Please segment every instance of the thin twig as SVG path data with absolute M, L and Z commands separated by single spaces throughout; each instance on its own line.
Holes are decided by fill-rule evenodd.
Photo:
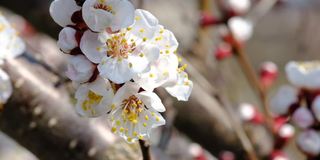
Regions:
M 139 142 L 142 154 L 143 160 L 150 160 L 152 159 L 150 153 L 150 145 L 147 145 L 145 141 L 143 140 L 139 140 Z

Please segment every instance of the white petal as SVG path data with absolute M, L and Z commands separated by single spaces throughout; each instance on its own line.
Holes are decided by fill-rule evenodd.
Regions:
M 126 83 L 122 86 L 122 87 L 118 89 L 114 97 L 113 102 L 116 106 L 120 105 L 124 99 L 126 99 L 133 95 L 136 95 L 134 94 L 138 93 L 140 87 L 136 84 L 132 82 L 128 82 Z
M 7 102 L 7 101 L 11 95 L 12 93 L 12 86 L 9 76 L 8 77 L 7 73 L 0 69 L 0 104 L 2 104 L 6 102 Z
M 98 33 L 94 33 L 88 30 L 89 31 L 86 31 L 81 39 L 80 47 L 82 51 L 86 56 L 88 59 L 94 63 L 100 63 L 102 58 L 103 58 L 104 54 L 103 52 L 103 48 L 105 44 L 99 41 L 98 36 L 99 38 L 99 34 Z
M 130 68 L 130 65 L 127 59 L 123 59 L 119 60 L 118 58 L 104 57 L 102 61 L 98 66 L 98 69 L 102 77 L 110 79 L 113 82 L 119 84 L 124 83 L 128 81 L 132 78 L 134 74 Z
M 144 38 L 151 39 L 155 36 L 155 32 L 157 31 L 159 22 L 155 16 L 154 16 L 149 12 L 144 10 L 138 9 L 135 12 L 135 21 L 133 25 L 129 27 L 131 28 L 131 33 L 138 37 L 142 39 Z
M 14 58 L 22 54 L 25 49 L 25 45 L 21 38 L 20 39 L 17 35 L 19 34 L 17 32 L 6 19 L 3 15 L 0 14 L 0 24 L 1 28 L 0 35 L 0 61 L 4 60 L 2 59 Z
M 82 8 L 76 4 L 75 0 L 55 0 L 51 3 L 50 8 L 50 14 L 54 21 L 58 24 L 63 27 L 73 24 L 73 23 L 71 20 L 71 18 L 74 12 L 79 10 Z
M 95 68 L 94 67 L 92 63 L 84 56 L 83 55 L 79 55 L 77 56 L 70 56 L 69 61 L 68 67 L 68 71 L 66 73 L 67 77 L 71 79 L 73 81 L 77 81 L 75 82 L 82 83 L 88 81 L 91 77 Z
M 184 72 L 183 72 L 179 74 L 178 81 L 175 85 L 171 87 L 167 87 L 165 88 L 168 92 L 171 95 L 175 97 L 180 101 L 186 101 L 190 98 L 189 97 L 191 94 L 193 86 L 193 82 L 189 80 L 187 74 Z
M 297 144 L 300 149 L 304 152 L 308 154 L 310 154 L 314 156 L 319 154 L 320 152 L 320 138 L 319 133 L 318 133 L 314 130 L 311 129 L 301 132 L 297 139 Z
M 133 24 L 134 22 L 134 16 L 135 10 L 133 4 L 126 0 L 120 0 L 118 3 L 114 4 L 113 9 L 114 7 L 115 12 L 114 19 L 113 17 L 112 23 L 110 27 L 111 27 L 112 31 L 117 31 L 123 28 L 125 28 Z
M 270 103 L 270 108 L 271 112 L 278 116 L 287 114 L 289 111 L 290 106 L 297 102 L 298 102 L 298 97 L 299 91 L 295 88 L 291 86 L 287 85 L 283 85 L 285 86 L 281 86 L 275 95 L 271 98 Z
M 152 92 L 144 91 L 142 92 L 141 92 L 136 95 L 146 106 L 146 107 L 155 109 L 156 111 L 160 112 L 164 112 L 166 110 L 163 104 L 162 103 L 161 99 L 154 93 Z
M 137 51 L 129 55 L 128 60 L 132 65 L 131 68 L 135 73 L 140 73 L 145 70 L 149 67 L 150 63 L 158 59 L 160 53 L 159 49 L 155 46 L 153 45 L 149 45 L 145 44 L 141 52 Z
M 292 117 L 293 122 L 299 127 L 304 129 L 309 127 L 314 123 L 314 119 L 312 113 L 305 107 L 301 107 L 297 109 L 294 113 Z
M 66 53 L 69 53 L 70 51 L 78 46 L 78 44 L 75 37 L 76 31 L 76 30 L 70 27 L 65 27 L 59 34 L 59 39 L 57 43 L 60 49 Z
M 318 61 L 311 61 L 309 62 L 289 62 L 286 66 L 286 73 L 289 81 L 295 86 L 310 89 L 319 89 L 320 87 L 320 62 Z

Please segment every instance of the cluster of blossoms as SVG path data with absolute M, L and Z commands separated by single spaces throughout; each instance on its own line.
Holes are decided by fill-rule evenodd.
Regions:
M 112 126 L 111 130 L 129 142 L 133 142 L 139 139 L 148 139 L 151 129 L 165 124 L 165 121 L 159 112 L 164 112 L 165 108 L 157 94 L 153 90 L 159 87 L 163 87 L 171 95 L 182 101 L 187 101 L 191 93 L 193 85 L 185 71 L 186 65 L 180 66 L 177 54 L 178 43 L 172 32 L 160 25 L 156 17 L 149 12 L 141 9 L 134 9 L 134 6 L 127 0 L 54 0 L 50 7 L 50 13 L 56 23 L 64 27 L 59 35 L 58 45 L 64 53 L 69 54 L 69 62 L 66 74 L 73 82 L 77 88 L 75 96 L 77 101 L 76 106 L 76 110 L 81 116 L 92 117 L 106 115 L 110 121 Z
M 2 14 L 1 12 L 0 15 L 0 66 L 3 64 L 6 59 L 14 58 L 22 54 L 25 48 L 25 45 L 22 40 L 18 37 L 18 33 L 17 32 L 10 24 Z M 1 69 L 0 70 L 0 109 L 3 104 L 7 102 L 12 93 L 12 85 L 9 77 L 7 73 Z
M 316 61 L 311 61 L 309 62 L 289 62 L 286 67 L 286 73 L 289 81 L 291 85 L 282 86 L 271 100 L 270 107 L 271 111 L 278 117 L 286 120 L 287 121 L 292 121 L 301 131 L 296 140 L 297 145 L 300 150 L 307 155 L 309 159 L 319 159 L 320 151 L 320 135 L 319 131 L 320 121 L 320 62 Z

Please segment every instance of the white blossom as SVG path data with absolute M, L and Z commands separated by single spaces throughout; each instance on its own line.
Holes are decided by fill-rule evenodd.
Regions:
M 318 133 L 314 130 L 313 130 L 309 129 L 311 130 L 306 130 L 301 133 L 300 134 L 297 138 L 297 144 L 300 149 L 304 152 L 308 154 L 314 155 L 314 156 L 319 154 L 320 152 L 320 137 L 319 133 Z
M 293 122 L 299 127 L 302 128 L 307 128 L 311 126 L 314 122 L 314 119 L 312 114 L 309 110 L 309 109 L 303 106 L 303 107 L 298 108 L 293 114 L 292 117 Z
M 188 74 L 186 72 L 182 71 L 181 70 L 178 74 L 178 79 L 175 85 L 171 86 L 165 87 L 166 91 L 172 96 L 177 98 L 180 101 L 188 101 L 189 98 L 191 94 L 193 87 L 193 83 L 190 79 L 189 81 Z
M 76 32 L 76 30 L 70 27 L 64 27 L 59 34 L 59 38 L 57 43 L 59 47 L 62 51 L 66 53 L 70 53 L 71 50 L 77 47 L 78 47 L 78 43 L 75 36 Z
M 135 15 L 135 23 L 131 26 L 125 29 L 120 30 L 118 33 L 111 34 L 105 31 L 99 34 L 93 33 L 91 31 L 87 31 L 82 38 L 80 45 L 81 49 L 88 58 L 90 60 L 94 63 L 99 63 L 98 68 L 101 76 L 109 79 L 113 82 L 118 84 L 126 82 L 133 78 L 134 75 L 150 69 L 150 64 L 159 58 L 162 43 L 157 43 L 156 31 L 159 29 L 158 20 L 150 13 L 143 10 L 136 10 Z
M 228 6 L 229 6 L 231 10 L 236 11 L 234 12 L 239 13 L 241 14 L 246 12 L 250 9 L 251 5 L 251 4 L 250 0 L 228 0 L 226 1 Z
M 291 86 L 287 85 L 283 85 L 285 86 L 281 86 L 277 92 L 271 99 L 270 104 L 270 111 L 276 115 L 284 115 L 288 113 L 291 106 L 293 104 L 297 102 L 298 102 L 298 97 L 299 91 L 295 88 Z
M 86 23 L 91 30 L 97 32 L 101 32 L 107 29 L 111 29 L 112 32 L 114 32 L 127 27 L 133 24 L 134 20 L 134 6 L 127 0 L 86 0 L 83 6 L 82 12 L 83 18 Z
M 12 92 L 12 85 L 9 77 L 8 74 L 1 69 L 0 70 L 0 105 L 6 103 L 10 96 L 11 96 Z
M 320 89 L 320 62 L 318 61 L 301 62 L 297 62 L 291 61 L 293 62 L 289 62 L 286 66 L 286 72 L 288 80 L 294 85 L 298 87 L 309 89 Z
M 68 69 L 66 73 L 67 77 L 71 79 L 73 81 L 77 83 L 81 83 L 86 82 L 90 79 L 93 74 L 95 68 L 94 66 L 85 56 L 81 55 L 76 55 L 78 56 L 70 56 L 69 58 Z
M 76 92 L 75 97 L 77 101 L 76 106 L 76 110 L 81 116 L 90 117 L 97 117 L 106 114 L 110 111 L 107 106 L 110 106 L 111 103 L 114 95 L 111 85 L 108 80 L 104 80 L 103 78 L 99 77 L 93 82 L 89 83 L 87 83 L 80 85 Z
M 178 76 L 178 68 L 179 62 L 177 54 L 176 56 L 176 51 L 178 47 L 178 43 L 173 33 L 168 30 L 162 28 L 164 27 L 160 26 L 156 32 L 154 40 L 152 43 L 157 44 L 160 50 L 160 54 L 159 59 L 151 63 L 151 65 L 150 69 L 145 72 L 140 73 L 135 76 L 134 77 L 135 82 L 139 84 L 142 88 L 149 91 L 153 91 L 153 89 L 164 85 L 168 86 L 169 85 L 173 85 L 176 83 Z
M 51 4 L 49 9 L 50 13 L 51 16 L 56 23 L 63 27 L 74 24 L 71 19 L 71 18 L 74 13 L 75 12 L 80 10 L 81 8 L 81 7 L 77 5 L 75 0 L 54 0 Z
M 253 33 L 253 25 L 250 21 L 240 17 L 233 17 L 228 21 L 228 25 L 235 39 L 241 42 L 244 42 L 250 39 Z
M 18 37 L 18 33 L 10 24 L 2 14 L 0 12 L 0 63 L 5 59 L 9 58 L 13 58 L 18 56 L 23 53 L 23 52 L 25 49 L 25 45 L 21 38 Z
M 148 139 L 151 129 L 165 124 L 165 121 L 159 112 L 164 112 L 165 108 L 162 103 L 160 99 L 156 94 L 152 92 L 146 91 L 139 92 L 140 87 L 136 84 L 132 82 L 127 82 L 118 90 L 114 97 L 112 104 L 109 108 L 112 122 L 112 132 L 113 132 L 119 135 L 129 142 L 133 142 L 139 139 Z

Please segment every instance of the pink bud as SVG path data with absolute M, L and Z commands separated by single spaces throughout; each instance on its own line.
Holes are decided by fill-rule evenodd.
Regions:
M 314 119 L 312 114 L 309 110 L 309 109 L 303 106 L 299 108 L 294 112 L 294 113 L 292 117 L 293 122 L 299 127 L 302 128 L 307 128 L 311 126 L 314 122 Z
M 274 82 L 276 79 L 278 75 L 278 69 L 275 63 L 268 61 L 270 62 L 265 62 L 261 65 L 260 70 L 260 78 L 262 85 L 266 87 L 267 88 L 271 86 Z
M 231 56 L 232 54 L 232 47 L 227 43 L 222 43 L 218 45 L 214 53 L 216 59 L 218 60 L 222 60 Z
M 206 13 L 202 13 L 201 15 L 200 24 L 202 27 L 205 27 L 213 25 L 220 23 L 220 21 L 215 17 Z
M 207 159 L 204 153 L 205 153 L 203 149 L 199 144 L 194 143 L 190 145 L 189 148 L 189 152 L 194 159 L 197 160 L 207 160 Z
M 256 124 L 259 124 L 263 123 L 264 120 L 262 114 L 258 111 L 256 109 L 253 105 L 246 103 L 244 103 L 240 105 L 240 113 L 242 120 Z
M 293 126 L 289 124 L 284 124 L 280 126 L 276 132 L 277 135 L 276 138 L 274 146 L 274 148 L 281 149 L 288 143 L 290 139 L 294 136 L 295 130 Z
M 319 133 L 314 130 L 310 130 L 312 129 L 302 132 L 297 138 L 297 145 L 300 150 L 305 153 L 311 156 L 315 156 L 319 154 L 320 152 L 320 137 Z
M 221 153 L 219 157 L 219 160 L 235 160 L 235 156 L 232 152 L 228 151 L 225 151 Z
M 277 151 L 274 151 L 271 153 L 270 160 L 289 160 L 289 159 L 286 154 L 279 150 L 275 150 Z

